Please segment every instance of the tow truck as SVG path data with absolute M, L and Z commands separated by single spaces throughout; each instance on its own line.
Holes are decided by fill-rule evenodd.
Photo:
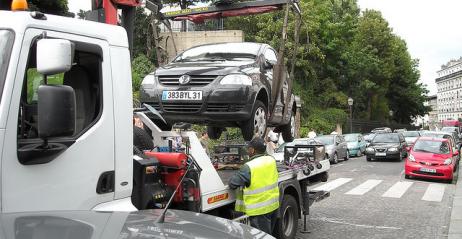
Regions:
M 112 25 L 27 11 L 0 11 L 0 83 L 1 88 L 0 113 L 0 129 L 1 175 L 0 204 L 2 213 L 32 211 L 69 210 L 125 211 L 167 207 L 205 213 L 235 220 L 245 220 L 246 216 L 233 213 L 234 193 L 226 184 L 232 171 L 217 171 L 197 138 L 196 133 L 190 130 L 187 124 L 177 125 L 173 131 L 162 131 L 148 116 L 157 113 L 147 105 L 143 108 L 133 110 L 132 97 L 129 42 L 124 28 Z M 328 161 L 309 156 L 302 147 L 288 149 L 286 161 L 278 164 L 281 203 L 275 235 L 280 238 L 294 238 L 300 218 L 309 214 L 309 205 L 328 196 L 328 192 L 321 191 L 315 192 L 309 190 L 308 185 L 327 180 L 330 165 Z M 145 129 L 141 131 L 133 126 L 134 116 L 141 120 Z M 145 144 L 133 145 L 134 140 Z M 294 2 L 287 0 L 287 8 Z M 148 138 L 139 136 L 148 132 Z

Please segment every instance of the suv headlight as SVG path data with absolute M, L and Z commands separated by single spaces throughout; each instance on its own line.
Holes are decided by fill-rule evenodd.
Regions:
M 444 165 L 448 165 L 452 163 L 452 160 L 449 158 L 444 161 Z
M 158 79 L 158 77 L 152 74 L 150 74 L 145 76 L 141 84 L 143 89 L 153 89 Z
M 393 152 L 399 151 L 398 150 L 398 148 L 394 147 L 390 148 L 389 147 L 388 151 Z
M 374 148 L 370 147 L 367 147 L 366 150 L 368 152 L 374 152 L 375 151 Z
M 409 154 L 408 159 L 409 161 L 414 162 L 415 162 L 415 159 L 413 155 L 411 154 Z
M 249 76 L 245 75 L 237 74 L 232 74 L 230 75 L 226 75 L 220 82 L 221 85 L 244 85 L 251 86 L 252 84 L 252 80 Z

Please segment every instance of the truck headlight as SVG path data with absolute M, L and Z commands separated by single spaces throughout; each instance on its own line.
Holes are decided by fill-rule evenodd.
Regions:
M 367 147 L 366 150 L 366 152 L 374 152 L 375 151 L 374 148 L 370 147 Z
M 390 148 L 389 147 L 388 151 L 393 152 L 397 152 L 398 150 L 398 148 L 394 147 Z
M 448 165 L 452 163 L 452 160 L 449 158 L 444 161 L 444 165 Z
M 415 157 L 411 154 L 409 154 L 408 159 L 409 161 L 414 162 L 415 162 Z
M 232 74 L 230 75 L 226 75 L 220 82 L 221 85 L 244 85 L 251 86 L 252 84 L 252 80 L 249 76 L 245 75 L 237 74 Z
M 145 76 L 141 84 L 143 89 L 153 89 L 158 79 L 158 77 L 152 74 L 150 74 Z

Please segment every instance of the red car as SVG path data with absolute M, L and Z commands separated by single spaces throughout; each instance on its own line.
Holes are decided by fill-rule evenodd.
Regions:
M 441 179 L 451 183 L 453 179 L 453 174 L 457 167 L 456 166 L 459 152 L 455 148 L 454 150 L 448 139 L 425 137 L 419 137 L 410 151 L 408 158 L 405 163 L 405 178 L 416 177 L 422 178 Z

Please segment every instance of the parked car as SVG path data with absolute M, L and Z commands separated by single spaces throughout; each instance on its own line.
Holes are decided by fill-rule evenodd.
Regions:
M 326 155 L 326 156 L 332 164 L 334 164 L 338 163 L 339 159 L 340 158 L 341 158 L 345 161 L 349 159 L 349 154 L 347 144 L 343 136 L 344 135 L 322 135 L 324 136 L 319 136 L 315 138 L 318 141 L 325 145 Z
M 380 128 L 376 128 L 372 130 L 371 129 L 371 133 L 392 133 L 392 132 L 391 128 L 385 127 L 378 127 Z
M 295 139 L 291 142 L 285 142 L 275 149 L 273 156 L 276 160 L 280 162 L 284 161 L 284 150 L 285 146 L 303 145 L 307 145 L 308 143 L 309 138 L 297 138 L 299 139 Z
M 404 128 L 402 129 L 394 129 L 393 132 L 396 133 L 402 133 L 407 131 L 408 130 Z
M 412 146 L 417 139 L 419 136 L 420 138 L 420 132 L 418 131 L 405 131 L 400 133 L 404 134 L 403 135 L 405 139 L 408 146 Z
M 451 144 L 453 148 L 455 148 L 459 150 L 459 154 L 458 161 L 459 163 L 460 157 L 461 145 L 460 141 L 456 141 L 457 133 L 455 132 L 434 131 L 426 131 L 421 134 L 422 137 L 427 137 L 440 138 L 449 139 Z
M 408 159 L 405 164 L 405 178 L 416 177 L 422 178 L 443 179 L 450 183 L 452 182 L 454 173 L 457 169 L 456 165 L 458 160 L 459 154 L 458 150 L 454 148 L 449 139 L 445 138 L 420 137 L 410 151 Z
M 374 159 L 391 159 L 400 161 L 407 157 L 407 145 L 403 135 L 400 133 L 384 133 L 382 134 L 377 134 L 372 141 L 370 145 L 366 149 L 366 158 L 368 162 Z
M 356 133 L 352 133 L 354 134 L 345 134 L 344 136 L 345 140 L 347 143 L 348 150 L 350 155 L 354 155 L 358 157 L 363 156 L 361 155 L 365 152 L 366 146 L 366 142 L 362 134 Z
M 161 113 L 169 125 L 178 122 L 206 124 L 209 137 L 213 139 L 219 138 L 225 127 L 240 127 L 245 140 L 250 141 L 255 134 L 264 135 L 267 127 L 276 127 L 275 132 L 281 132 L 285 142 L 293 141 L 295 130 L 295 122 L 296 100 L 294 94 L 288 95 L 288 84 L 287 80 L 282 83 L 282 89 L 276 102 L 272 102 L 272 82 L 277 80 L 273 74 L 273 67 L 277 62 L 277 52 L 267 44 L 243 42 L 244 43 L 220 43 L 197 46 L 189 49 L 180 54 L 170 63 L 164 66 L 157 68 L 155 72 L 146 76 L 142 83 L 140 94 L 141 102 L 152 106 Z M 283 114 L 287 98 L 289 99 L 287 107 L 287 114 Z M 274 107 L 274 113 L 269 117 L 270 107 Z
M 375 136 L 377 134 L 373 133 L 370 133 L 363 135 L 364 139 L 366 142 L 366 147 L 369 146 L 369 145 Z
M 461 133 L 459 127 L 443 127 L 441 130 L 441 131 L 450 133 L 454 133 L 453 134 L 455 138 L 454 138 L 456 142 L 459 142 L 461 137 Z

